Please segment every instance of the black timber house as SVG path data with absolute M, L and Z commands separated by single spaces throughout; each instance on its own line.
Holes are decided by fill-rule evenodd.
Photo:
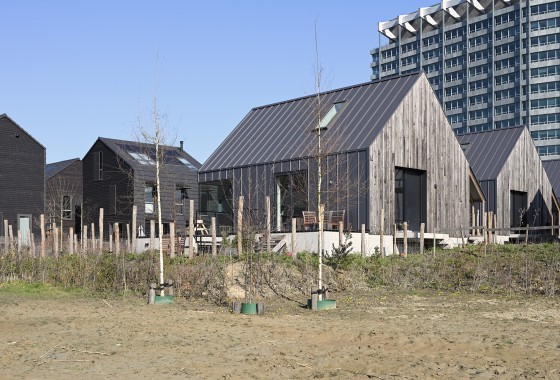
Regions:
M 64 233 L 68 233 L 70 228 L 73 228 L 74 233 L 81 237 L 81 220 L 83 196 L 83 172 L 82 161 L 78 158 L 71 159 L 47 164 L 45 169 L 46 185 L 45 212 L 45 220 L 47 224 L 47 230 L 52 229 L 55 223 Z
M 393 225 L 407 222 L 409 230 L 418 231 L 422 222 L 429 230 L 469 225 L 471 203 L 482 202 L 483 196 L 447 119 L 425 75 L 418 73 L 344 88 L 252 109 L 202 166 L 199 172 L 200 198 L 200 212 L 208 217 L 215 216 L 221 228 L 231 230 L 235 223 L 234 217 L 239 195 L 244 196 L 244 211 L 257 227 L 265 223 L 265 196 L 271 197 L 272 230 L 283 231 L 291 229 L 291 218 L 302 224 L 302 211 L 318 211 L 317 192 L 319 173 L 322 178 L 321 197 L 327 211 L 344 211 L 344 224 L 350 231 L 359 231 L 363 223 L 369 233 L 378 234 L 381 227 L 381 210 L 384 210 L 384 233 L 391 233 Z M 318 169 L 318 131 L 322 140 L 321 169 Z
M 27 236 L 27 230 L 36 233 L 40 231 L 40 215 L 44 213 L 45 207 L 45 174 L 46 148 L 34 138 L 6 114 L 1 114 L 0 119 L 0 218 L 1 222 L 0 235 L 4 236 L 4 219 L 13 227 L 14 236 L 21 234 L 23 244 L 28 243 Z
M 137 205 L 137 225 L 133 227 L 137 236 L 148 235 L 150 220 L 157 220 L 157 206 L 155 151 L 154 145 L 130 141 L 110 139 L 100 137 L 83 158 L 83 194 L 84 198 L 83 221 L 88 224 L 93 223 L 98 224 L 100 207 L 104 209 L 104 232 L 110 234 L 114 223 L 119 223 L 120 230 L 123 235 L 127 224 L 131 224 L 133 205 Z M 184 151 L 182 147 L 161 146 L 162 162 L 160 178 L 161 189 L 162 218 L 164 225 L 164 234 L 168 233 L 169 223 L 174 221 L 177 233 L 184 233 L 189 217 L 188 199 L 195 200 L 195 211 L 198 205 L 198 196 L 197 173 L 200 163 Z

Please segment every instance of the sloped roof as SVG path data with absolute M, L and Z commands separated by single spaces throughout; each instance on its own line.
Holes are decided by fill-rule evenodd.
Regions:
M 519 127 L 500 129 L 461 135 L 455 136 L 463 148 L 468 161 L 477 179 L 481 181 L 496 179 L 501 171 L 510 154 L 521 135 L 525 127 L 521 126 Z
M 548 161 L 543 161 L 543 165 L 551 183 L 553 188 L 554 193 L 558 196 L 560 193 L 560 160 L 546 160 Z
M 155 156 L 155 148 L 153 144 L 142 143 L 133 141 L 122 140 L 99 137 L 98 140 L 105 144 L 110 149 L 132 167 L 136 167 L 141 164 L 129 154 L 132 153 L 144 153 L 149 155 L 153 159 Z M 178 147 L 163 145 L 162 148 L 165 152 L 164 161 L 167 164 L 182 166 L 186 166 L 190 171 L 197 171 L 201 165 L 197 160 L 183 150 Z M 186 160 L 192 167 L 183 163 L 179 158 Z
M 45 175 L 47 180 L 51 178 L 69 166 L 76 162 L 81 160 L 78 158 L 73 158 L 75 159 L 71 159 L 57 162 L 48 164 L 45 167 Z
M 5 118 L 7 119 L 16 126 L 23 132 L 27 135 L 37 144 L 41 147 L 46 150 L 44 146 L 36 139 L 24 129 L 17 123 L 5 113 L 1 114 L 0 115 L 0 119 Z
M 200 168 L 200 172 L 263 163 L 267 163 L 311 156 L 315 148 L 316 141 L 314 129 L 317 123 L 315 110 L 317 95 L 304 97 L 252 109 Z M 344 107 L 326 129 L 321 132 L 322 139 L 330 142 L 329 153 L 334 153 L 364 149 L 370 146 L 406 95 L 422 74 L 421 72 L 409 75 L 366 83 L 322 93 L 320 97 L 321 101 L 321 116 L 325 115 L 335 103 L 345 102 Z

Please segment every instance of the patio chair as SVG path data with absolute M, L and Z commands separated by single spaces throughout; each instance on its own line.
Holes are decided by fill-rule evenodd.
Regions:
M 303 219 L 303 225 L 305 230 L 314 229 L 318 222 L 317 221 L 317 216 L 315 212 L 313 211 L 302 211 Z
M 333 211 L 329 211 L 325 212 L 325 222 L 327 226 L 327 228 L 332 230 L 337 229 L 340 224 L 344 222 L 345 212 L 345 210 L 335 210 Z

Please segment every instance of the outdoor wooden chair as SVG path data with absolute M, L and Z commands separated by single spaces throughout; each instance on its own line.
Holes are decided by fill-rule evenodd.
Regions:
M 316 213 L 313 211 L 302 211 L 303 219 L 303 225 L 305 230 L 314 229 L 318 222 Z
M 332 230 L 337 229 L 340 224 L 344 222 L 345 212 L 345 210 L 333 210 L 335 211 L 331 211 L 325 212 L 325 222 L 327 226 L 327 229 L 331 229 Z

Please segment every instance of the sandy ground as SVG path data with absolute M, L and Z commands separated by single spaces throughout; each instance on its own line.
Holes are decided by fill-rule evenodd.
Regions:
M 431 294 L 417 295 L 372 291 L 358 295 L 336 294 L 338 305 L 336 310 L 313 312 L 303 308 L 298 302 L 283 300 L 266 300 L 267 313 L 262 316 L 234 315 L 226 308 L 199 302 L 180 300 L 172 305 L 146 305 L 140 298 L 104 299 L 70 296 L 45 298 L 0 293 L 0 378 L 53 379 L 151 378 L 242 379 L 340 378 L 345 379 L 425 379 L 436 378 L 459 379 L 560 379 L 560 312 L 557 300 L 538 298 L 500 298 L 479 295 Z

